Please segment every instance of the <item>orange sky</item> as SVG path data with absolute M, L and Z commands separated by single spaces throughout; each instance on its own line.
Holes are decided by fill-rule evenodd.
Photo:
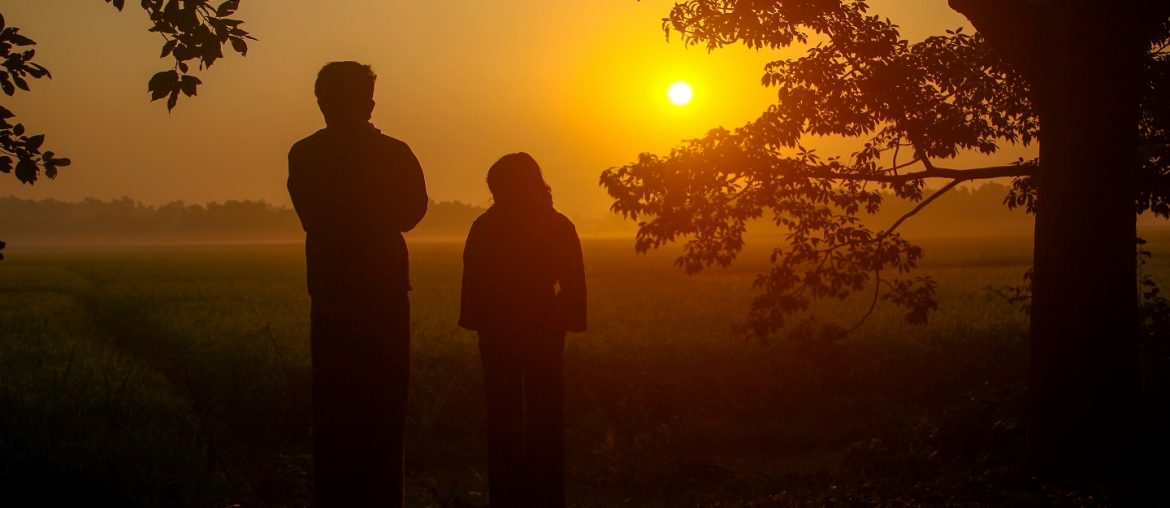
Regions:
M 7 21 L 38 42 L 37 61 L 51 69 L 55 79 L 32 82 L 33 91 L 2 100 L 31 131 L 47 133 L 46 148 L 74 159 L 56 180 L 21 186 L 10 174 L 0 178 L 0 195 L 71 200 L 128 196 L 146 203 L 223 201 L 229 199 L 264 199 L 275 204 L 288 204 L 284 186 L 287 146 L 323 125 L 311 91 L 316 70 L 326 61 L 352 59 L 372 64 L 379 75 L 374 122 L 385 132 L 409 143 L 423 164 L 432 198 L 482 204 L 489 198 L 483 178 L 488 166 L 504 152 L 529 150 L 544 167 L 559 208 L 579 217 L 604 216 L 610 203 L 596 181 L 603 169 L 632 161 L 639 152 L 662 152 L 717 125 L 736 127 L 752 119 L 774 99 L 774 92 L 758 85 L 763 64 L 785 54 L 754 52 L 738 47 L 711 53 L 664 40 L 659 23 L 673 2 L 649 0 L 498 0 L 493 2 L 460 0 L 243 0 L 238 16 L 257 38 L 247 58 L 228 57 L 198 75 L 205 81 L 197 98 L 183 100 L 170 115 L 161 102 L 149 103 L 146 80 L 168 63 L 157 58 L 162 39 L 148 32 L 145 14 L 131 0 L 122 14 L 100 0 L 0 0 L 0 9 Z M 872 0 L 873 11 L 897 21 L 911 40 L 967 23 L 941 0 Z M 688 80 L 695 88 L 695 101 L 683 109 L 667 103 L 665 89 L 675 80 Z

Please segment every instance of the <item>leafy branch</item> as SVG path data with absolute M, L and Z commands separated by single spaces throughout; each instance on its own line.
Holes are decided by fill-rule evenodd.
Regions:
M 241 27 L 244 21 L 230 17 L 238 10 L 240 0 L 225 0 L 213 8 L 209 0 L 141 0 L 141 6 L 147 13 L 152 25 L 149 31 L 159 33 L 163 40 L 161 58 L 173 58 L 173 69 L 157 73 L 147 82 L 152 101 L 165 98 L 168 110 L 175 108 L 180 96 L 195 96 L 202 81 L 192 73 L 192 66 L 205 70 L 225 55 L 222 48 L 227 47 L 245 57 L 248 50 L 247 40 L 257 40 Z M 14 173 L 20 182 L 33 185 L 42 174 L 51 179 L 56 177 L 59 168 L 71 165 L 71 160 L 50 151 L 42 151 L 46 137 L 42 134 L 28 134 L 24 125 L 13 120 L 15 113 L 0 105 L 0 173 Z M 50 71 L 33 60 L 35 56 L 35 41 L 19 33 L 19 28 L 6 25 L 4 18 L 0 14 L 0 59 L 4 68 L 0 72 L 0 91 L 11 97 L 18 91 L 29 91 L 31 79 L 52 78 Z M 125 6 L 125 0 L 103 0 L 121 11 Z
M 668 34 L 678 33 L 686 45 L 704 45 L 709 51 L 735 42 L 756 48 L 779 48 L 818 39 L 801 57 L 767 63 L 761 83 L 777 91 L 777 100 L 757 120 L 734 130 L 717 128 L 672 150 L 666 157 L 643 153 L 635 163 L 606 170 L 599 181 L 613 199 L 612 210 L 639 223 L 635 247 L 640 253 L 677 240 L 685 243 L 677 263 L 691 274 L 711 265 L 729 265 L 741 251 L 747 222 L 767 216 L 785 233 L 785 243 L 773 251 L 771 269 L 756 278 L 756 294 L 745 327 L 761 338 L 780 332 L 795 314 L 809 313 L 814 299 L 844 299 L 868 288 L 872 293 L 866 313 L 852 328 L 824 327 L 843 335 L 861 325 L 881 300 L 905 308 L 907 321 L 921 323 L 935 307 L 933 279 L 911 275 L 925 252 L 897 231 L 905 223 L 961 182 L 1010 177 L 1029 183 L 1037 167 L 1025 162 L 978 168 L 950 168 L 935 163 L 971 150 L 994 155 L 1003 143 L 1030 144 L 1038 136 L 1038 123 L 1022 79 L 995 54 L 981 36 L 958 29 L 914 43 L 902 39 L 894 23 L 869 14 L 865 1 L 739 2 L 735 0 L 693 0 L 677 3 L 663 25 Z M 806 137 L 832 135 L 862 140 L 852 154 L 823 157 L 800 144 Z M 914 203 L 911 210 L 883 229 L 870 229 L 862 218 L 877 213 L 889 196 Z M 927 180 L 948 181 L 927 196 Z
M 148 90 L 151 94 L 152 101 L 166 98 L 168 111 L 175 107 L 181 94 L 188 97 L 195 96 L 202 81 L 190 71 L 194 62 L 200 70 L 208 68 L 225 55 L 222 48 L 227 47 L 245 57 L 248 50 L 247 40 L 257 40 L 241 27 L 243 20 L 230 18 L 238 9 L 240 0 L 225 0 L 214 8 L 208 0 L 141 0 L 141 6 L 147 13 L 152 24 L 150 31 L 160 34 L 164 42 L 160 58 L 170 57 L 175 61 L 172 69 L 156 73 L 148 82 Z M 126 0 L 104 0 L 121 11 Z
M 14 122 L 15 113 L 0 105 L 0 173 L 13 173 L 23 183 L 33 184 L 43 169 L 46 177 L 55 178 L 58 168 L 72 164 L 68 158 L 58 157 L 51 151 L 41 151 L 46 137 L 42 134 L 29 134 L 23 124 Z M 35 55 L 35 41 L 19 33 L 19 28 L 8 26 L 0 14 L 0 57 L 3 61 L 3 69 L 0 73 L 0 89 L 8 96 L 13 96 L 17 90 L 30 91 L 29 79 L 52 78 L 49 70 L 32 61 Z

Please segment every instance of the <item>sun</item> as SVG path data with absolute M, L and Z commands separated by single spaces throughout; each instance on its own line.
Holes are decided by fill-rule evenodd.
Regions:
M 671 84 L 667 90 L 667 96 L 671 103 L 677 106 L 684 106 L 690 103 L 694 94 L 693 88 L 687 82 L 679 81 Z

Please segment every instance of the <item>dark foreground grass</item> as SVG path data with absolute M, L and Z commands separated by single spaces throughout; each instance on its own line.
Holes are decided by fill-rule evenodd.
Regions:
M 925 327 L 905 326 L 896 311 L 882 309 L 846 341 L 782 340 L 764 344 L 729 333 L 750 302 L 750 280 L 765 267 L 765 252 L 750 251 L 736 267 L 689 278 L 672 268 L 670 252 L 633 257 L 626 242 L 586 242 L 591 331 L 570 336 L 566 351 L 569 501 L 572 506 L 996 505 L 1009 504 L 1109 504 L 1094 492 L 1072 493 L 1019 481 L 1015 472 L 1021 452 L 1026 318 L 1006 302 L 987 295 L 987 286 L 1015 284 L 1030 261 L 1025 240 L 948 240 L 929 243 L 925 271 L 939 279 L 941 309 Z M 0 273 L 0 505 L 219 506 L 305 506 L 309 497 L 310 461 L 308 327 L 302 252 L 295 246 L 11 254 Z M 456 327 L 460 247 L 456 244 L 413 244 L 414 365 L 408 444 L 408 496 L 411 506 L 481 506 L 487 504 L 482 389 L 475 336 Z M 819 309 L 827 317 L 847 324 L 865 312 L 863 303 L 847 301 Z

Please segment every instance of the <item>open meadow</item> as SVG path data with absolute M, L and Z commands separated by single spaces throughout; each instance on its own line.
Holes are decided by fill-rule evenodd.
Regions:
M 573 506 L 768 506 L 832 501 L 888 504 L 1007 503 L 1013 490 L 980 488 L 997 471 L 1013 467 L 1021 441 L 1027 318 L 1012 304 L 989 293 L 988 287 L 1018 284 L 1031 259 L 1027 238 L 924 240 L 927 256 L 920 272 L 937 278 L 939 309 L 925 326 L 905 325 L 896 309 L 882 304 L 867 324 L 840 342 L 796 335 L 763 343 L 732 333 L 749 308 L 752 278 L 767 267 L 767 248 L 750 247 L 735 265 L 689 277 L 673 266 L 673 250 L 636 257 L 628 240 L 587 240 L 584 245 L 589 291 L 589 332 L 569 335 L 566 351 L 569 503 Z M 23 251 L 11 245 L 0 277 L 0 505 L 149 506 L 305 506 L 309 498 L 310 432 L 309 310 L 301 245 L 278 246 L 127 248 L 98 251 Z M 408 499 L 412 506 L 484 506 L 486 455 L 481 375 L 475 334 L 457 328 L 461 244 L 412 242 L 413 374 L 408 436 Z M 819 312 L 848 326 L 863 314 L 868 301 L 827 303 Z M 1170 236 L 1150 238 L 1160 282 L 1169 280 Z

